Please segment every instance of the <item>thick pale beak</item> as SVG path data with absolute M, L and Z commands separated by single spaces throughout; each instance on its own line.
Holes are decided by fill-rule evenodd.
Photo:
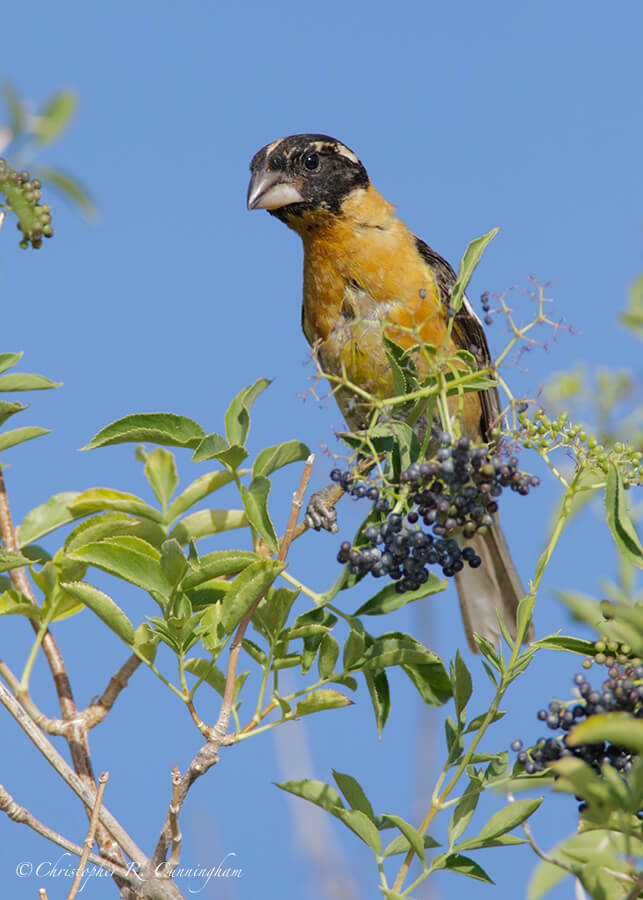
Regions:
M 283 172 L 260 169 L 253 174 L 249 185 L 247 199 L 247 206 L 249 210 L 258 209 L 272 210 L 296 203 L 303 202 L 304 199 L 292 183 L 287 181 Z

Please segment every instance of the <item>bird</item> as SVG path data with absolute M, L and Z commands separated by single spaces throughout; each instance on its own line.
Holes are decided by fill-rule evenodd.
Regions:
M 251 160 L 247 204 L 249 210 L 265 209 L 299 235 L 303 244 L 303 286 L 302 329 L 323 371 L 335 377 L 344 373 L 348 382 L 381 399 L 394 394 L 393 374 L 383 334 L 405 349 L 420 340 L 439 348 L 447 338 L 449 317 L 453 319 L 446 351 L 452 354 L 461 349 L 469 350 L 480 369 L 492 365 L 483 325 L 466 297 L 455 316 L 448 304 L 457 276 L 448 262 L 412 232 L 396 214 L 395 207 L 375 188 L 358 156 L 339 140 L 323 134 L 295 134 L 274 141 L 261 148 Z M 496 609 L 515 638 L 517 607 L 525 592 L 496 514 L 489 530 L 468 540 L 483 562 L 477 569 L 465 567 L 454 577 L 467 641 L 472 652 L 479 652 L 473 632 L 498 645 L 501 636 Z M 463 394 L 459 417 L 461 432 L 477 443 L 492 441 L 492 429 L 503 418 L 496 388 Z M 370 409 L 348 386 L 340 385 L 333 391 L 346 423 L 353 432 L 367 427 Z M 336 514 L 323 490 L 312 496 L 305 521 L 317 529 L 337 530 Z M 524 640 L 534 638 L 531 628 Z

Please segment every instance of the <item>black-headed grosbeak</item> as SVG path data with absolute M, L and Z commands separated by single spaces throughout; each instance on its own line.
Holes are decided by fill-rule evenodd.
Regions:
M 252 159 L 247 208 L 267 210 L 300 235 L 304 248 L 302 325 L 306 338 L 316 350 L 322 370 L 337 376 L 344 372 L 350 382 L 379 397 L 393 396 L 393 376 L 381 335 L 385 334 L 405 349 L 421 341 L 442 347 L 447 334 L 449 299 L 457 276 L 450 265 L 418 237 L 396 216 L 394 207 L 376 190 L 359 158 L 342 143 L 322 134 L 291 135 L 264 146 Z M 514 633 L 517 605 L 525 593 L 497 518 L 487 532 L 470 540 L 483 564 L 474 570 L 466 566 L 455 577 L 468 644 L 475 652 L 474 631 L 497 644 L 500 638 L 496 608 Z M 460 416 L 461 431 L 477 442 L 490 440 L 490 429 L 502 416 L 496 390 L 464 393 Z M 463 347 L 472 353 L 482 368 L 492 362 L 482 324 L 466 299 L 454 320 L 447 351 L 452 354 Z M 354 431 L 366 427 L 368 413 L 347 387 L 340 387 L 334 393 L 348 426 Z M 313 527 L 337 530 L 333 510 L 313 502 L 306 519 Z

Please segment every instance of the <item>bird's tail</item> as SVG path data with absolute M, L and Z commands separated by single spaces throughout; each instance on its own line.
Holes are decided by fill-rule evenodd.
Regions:
M 472 634 L 477 633 L 496 645 L 500 642 L 501 634 L 496 613 L 497 609 L 513 638 L 516 633 L 516 619 L 518 603 L 526 593 L 510 554 L 508 546 L 496 514 L 494 523 L 484 535 L 476 535 L 467 542 L 482 559 L 482 563 L 476 570 L 467 566 L 455 576 L 456 585 L 468 644 L 473 652 L 480 653 Z M 533 622 L 525 637 L 525 642 L 533 640 Z

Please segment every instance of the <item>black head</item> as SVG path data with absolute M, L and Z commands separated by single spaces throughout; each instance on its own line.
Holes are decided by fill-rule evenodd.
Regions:
M 281 219 L 302 215 L 309 210 L 324 210 L 337 215 L 340 211 L 343 200 L 355 189 L 368 187 L 369 179 L 364 167 L 352 151 L 334 138 L 318 134 L 300 134 L 286 137 L 265 146 L 253 158 L 250 165 L 252 176 L 248 191 L 248 209 L 266 209 Z

